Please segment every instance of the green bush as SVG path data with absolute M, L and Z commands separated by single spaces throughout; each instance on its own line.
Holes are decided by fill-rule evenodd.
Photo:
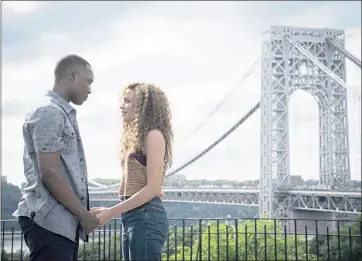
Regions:
M 345 260 L 358 261 L 362 260 L 361 247 L 361 234 L 362 230 L 361 215 L 354 222 L 350 222 L 340 228 L 338 241 L 338 231 L 334 231 L 333 233 L 330 233 L 328 237 L 325 235 L 318 237 L 318 252 L 320 261 L 328 260 L 332 261 L 337 260 Z M 310 252 L 317 256 L 317 240 L 315 237 L 312 241 Z

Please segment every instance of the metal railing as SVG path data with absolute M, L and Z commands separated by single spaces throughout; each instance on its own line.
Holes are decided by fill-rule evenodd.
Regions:
M 362 238 L 362 223 L 360 218 L 354 221 L 340 220 L 278 219 L 169 219 L 170 225 L 169 234 L 165 243 L 162 255 L 162 260 L 269 260 L 321 260 L 361 260 Z M 78 260 L 122 260 L 121 223 L 119 219 L 114 219 L 108 224 L 94 231 L 89 238 L 89 242 L 85 244 L 80 240 Z M 18 229 L 17 220 L 2 220 L 1 249 L 1 260 L 28 260 L 28 250 L 22 234 Z

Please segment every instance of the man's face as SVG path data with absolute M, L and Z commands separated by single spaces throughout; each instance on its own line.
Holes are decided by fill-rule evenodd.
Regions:
M 90 66 L 78 66 L 74 69 L 76 70 L 71 71 L 71 76 L 70 74 L 72 84 L 71 88 L 71 92 L 70 101 L 75 104 L 77 105 L 81 105 L 87 100 L 88 96 L 91 92 L 91 87 L 90 87 L 93 82 L 94 78 L 93 72 Z

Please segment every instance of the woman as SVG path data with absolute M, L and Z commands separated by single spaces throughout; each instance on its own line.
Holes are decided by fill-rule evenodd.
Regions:
M 151 84 L 143 83 L 133 83 L 124 88 L 120 106 L 123 120 L 123 133 L 121 141 L 121 160 L 122 174 L 120 189 L 120 193 L 124 201 L 110 208 L 92 208 L 91 211 L 96 214 L 100 221 L 101 226 L 107 223 L 114 217 L 121 215 L 122 219 L 122 248 L 124 260 L 161 260 L 161 255 L 164 243 L 168 235 L 169 227 L 167 215 L 161 200 L 163 183 L 165 172 L 170 166 L 172 162 L 172 146 L 173 134 L 171 126 L 171 115 L 168 101 L 164 92 L 159 88 Z

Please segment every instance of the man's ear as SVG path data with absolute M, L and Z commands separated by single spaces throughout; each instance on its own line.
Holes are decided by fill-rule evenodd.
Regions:
M 70 80 L 73 81 L 75 80 L 75 73 L 76 72 L 72 71 L 68 74 L 70 75 Z

